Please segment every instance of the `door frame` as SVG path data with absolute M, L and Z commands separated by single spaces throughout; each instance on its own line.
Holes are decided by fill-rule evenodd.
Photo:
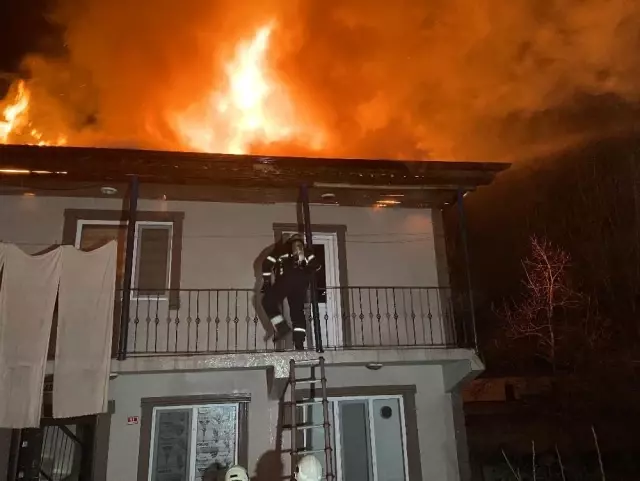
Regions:
M 347 229 L 346 225 L 336 224 L 312 224 L 311 229 L 314 237 L 321 236 L 329 234 L 335 236 L 336 242 L 335 260 L 337 280 L 337 284 L 341 289 L 335 289 L 338 294 L 338 301 L 336 304 L 336 315 L 340 320 L 341 327 L 336 337 L 340 340 L 340 346 L 347 346 L 351 345 L 351 332 L 350 325 L 351 319 L 348 314 L 350 311 L 350 303 L 347 261 L 346 238 Z M 294 223 L 273 223 L 274 240 L 276 243 L 282 240 L 284 234 L 293 232 L 298 233 L 302 232 L 302 226 Z
M 314 245 L 323 245 L 325 253 L 325 272 L 326 294 L 326 302 L 319 303 L 320 311 L 320 323 L 323 336 L 323 347 L 339 348 L 344 346 L 343 337 L 343 317 L 340 309 L 341 305 L 340 300 L 341 297 L 339 273 L 340 264 L 338 254 L 338 239 L 336 233 L 312 233 L 312 240 Z M 284 231 L 282 235 L 294 234 L 296 231 Z M 315 329 L 313 323 L 310 327 L 311 334 Z M 323 323 L 327 315 L 327 324 Z M 310 336 L 310 340 L 315 339 L 315 336 Z
M 343 481 L 342 472 L 341 455 L 340 422 L 340 412 L 338 405 L 340 401 L 366 401 L 368 417 L 370 441 L 373 478 L 372 481 L 378 481 L 376 441 L 374 428 L 373 407 L 373 402 L 376 400 L 397 399 L 400 407 L 399 418 L 401 431 L 401 435 L 404 470 L 404 480 L 409 481 L 409 468 L 407 450 L 408 450 L 405 417 L 404 397 L 401 395 L 376 395 L 372 396 L 362 395 L 364 396 L 328 397 L 329 402 L 333 403 L 333 415 L 334 429 L 335 449 L 336 481 Z
M 403 455 L 404 479 L 409 481 L 409 475 L 410 469 L 408 453 L 408 441 L 407 428 L 405 414 L 405 396 L 402 394 L 394 394 L 384 395 L 379 395 L 328 396 L 328 400 L 331 406 L 331 412 L 334 447 L 334 454 L 335 473 L 336 481 L 343 481 L 342 470 L 342 446 L 340 434 L 341 430 L 339 403 L 345 401 L 361 401 L 367 403 L 368 431 L 370 438 L 371 458 L 373 478 L 372 481 L 378 481 L 376 441 L 374 427 L 373 406 L 373 402 L 377 400 L 384 400 L 393 399 L 398 401 L 399 407 L 399 420 L 401 432 L 402 451 Z M 304 445 L 308 447 L 311 433 L 307 429 L 304 434 Z M 308 412 L 305 408 L 303 411 L 303 422 L 308 422 Z

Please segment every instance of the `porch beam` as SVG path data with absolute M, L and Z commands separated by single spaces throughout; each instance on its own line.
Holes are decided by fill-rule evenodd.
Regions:
M 473 339 L 473 345 L 477 353 L 478 351 L 478 340 L 476 323 L 475 306 L 470 261 L 470 257 L 468 243 L 468 237 L 466 215 L 464 205 L 464 196 L 465 192 L 461 189 L 458 189 L 457 194 L 457 204 L 459 219 L 459 228 L 460 232 L 465 264 L 467 288 L 467 293 L 469 301 L 470 316 Z
M 133 260 L 136 227 L 138 198 L 139 194 L 139 182 L 137 176 L 133 176 L 130 181 L 130 185 L 127 218 L 127 231 L 125 257 L 124 276 L 122 290 L 123 295 L 120 321 L 119 346 L 118 359 L 122 360 L 126 359 L 127 355 L 128 333 L 130 309 Z
M 318 301 L 317 284 L 314 272 L 311 277 L 310 286 L 310 294 L 312 309 L 312 314 L 314 330 L 314 339 L 316 352 L 324 353 L 321 331 L 320 315 Z M 305 184 L 300 185 L 300 195 L 302 206 L 303 221 L 306 244 L 308 249 L 312 249 L 313 245 L 313 235 L 311 227 L 309 196 L 308 186 Z

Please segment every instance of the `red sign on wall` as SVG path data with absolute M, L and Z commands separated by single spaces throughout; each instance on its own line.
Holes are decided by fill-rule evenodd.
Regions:
M 130 425 L 139 424 L 139 416 L 129 416 L 127 419 L 127 424 Z

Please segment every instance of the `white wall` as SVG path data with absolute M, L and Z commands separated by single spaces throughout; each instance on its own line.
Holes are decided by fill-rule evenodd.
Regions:
M 254 263 L 259 254 L 274 241 L 273 223 L 296 224 L 296 206 L 292 204 L 237 204 L 140 200 L 139 210 L 184 212 L 184 224 L 181 273 L 181 289 L 255 288 L 256 282 Z M 350 286 L 437 286 L 439 279 L 431 211 L 413 209 L 359 208 L 328 206 L 311 206 L 312 224 L 345 225 L 348 280 Z M 266 349 L 263 321 L 257 323 L 253 292 L 244 292 L 227 299 L 225 293 L 215 298 L 208 294 L 182 293 L 180 312 L 170 312 L 166 303 L 142 303 L 133 307 L 140 321 L 130 328 L 138 337 L 130 336 L 130 348 L 165 351 L 228 350 Z M 442 314 L 449 302 L 436 291 L 365 291 L 351 292 L 349 319 L 352 342 L 358 345 L 377 345 L 444 344 L 452 339 L 452 330 Z M 17 244 L 31 254 L 61 241 L 65 208 L 122 210 L 122 201 L 118 199 L 4 196 L 0 200 L 0 240 Z M 216 325 L 214 312 L 208 324 L 209 305 L 217 306 L 220 323 Z M 337 305 L 328 315 L 334 320 L 344 315 Z M 199 316 L 194 312 L 196 304 L 200 307 Z M 196 328 L 196 317 L 202 322 Z M 196 349 L 196 329 L 199 341 Z M 235 323 L 236 309 L 239 323 Z M 180 319 L 178 327 L 173 321 Z
M 296 206 L 284 204 L 271 205 L 188 202 L 174 202 L 143 200 L 139 204 L 139 210 L 172 211 L 185 212 L 182 266 L 182 288 L 204 288 L 253 287 L 255 279 L 252 264 L 257 255 L 273 241 L 273 223 L 296 223 Z M 311 215 L 313 224 L 341 224 L 347 226 L 347 251 L 349 283 L 355 286 L 437 286 L 437 277 L 431 214 L 429 210 L 337 207 L 333 206 L 311 206 Z M 61 241 L 64 212 L 66 208 L 120 210 L 123 204 L 116 199 L 2 196 L 0 211 L 0 241 L 18 243 L 29 253 Z
M 247 393 L 251 395 L 249 410 L 249 472 L 254 474 L 256 463 L 262 454 L 275 449 L 278 414 L 278 403 L 267 398 L 266 371 L 245 371 L 215 371 L 192 373 L 168 373 L 121 375 L 111 382 L 110 393 L 115 402 L 116 410 L 112 416 L 107 481 L 135 480 L 137 474 L 140 425 L 127 425 L 127 417 L 141 414 L 141 397 L 185 396 L 204 394 L 214 394 Z M 416 413 L 423 480 L 458 480 L 458 473 L 455 438 L 452 426 L 450 400 L 444 389 L 441 367 L 437 365 L 419 366 L 386 366 L 377 372 L 361 367 L 328 366 L 327 371 L 328 387 L 416 385 Z
M 140 425 L 127 425 L 127 416 L 141 416 L 141 399 L 148 397 L 162 397 L 216 394 L 220 395 L 238 393 L 251 395 L 249 421 L 250 438 L 248 456 L 250 463 L 249 469 L 253 471 L 257 458 L 275 444 L 275 429 L 277 422 L 277 409 L 273 418 L 272 401 L 267 400 L 266 375 L 265 370 L 245 371 L 239 372 L 207 372 L 122 375 L 112 381 L 109 390 L 111 399 L 115 400 L 115 411 L 111 419 L 107 480 L 112 481 L 133 480 L 137 479 Z
M 386 366 L 378 371 L 372 371 L 362 366 L 337 367 L 331 366 L 327 369 L 328 387 L 357 386 L 416 385 L 416 415 L 419 439 L 423 480 L 458 480 L 458 472 L 455 438 L 452 426 L 450 401 L 447 392 L 445 394 L 441 366 Z

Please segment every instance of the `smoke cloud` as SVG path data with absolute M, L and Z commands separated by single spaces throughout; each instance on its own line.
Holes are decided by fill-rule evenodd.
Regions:
M 638 119 L 636 107 L 640 94 L 640 2 L 629 0 L 325 0 L 258 0 L 241 2 L 229 0 L 59 0 L 52 18 L 65 28 L 66 56 L 53 59 L 35 55 L 25 60 L 37 115 L 68 133 L 71 144 L 167 149 L 179 148 L 179 142 L 165 112 L 183 110 L 210 91 L 212 84 L 223 81 L 223 67 L 238 42 L 253 35 L 258 27 L 273 19 L 277 23 L 269 53 L 272 66 L 289 90 L 301 115 L 325 129 L 329 143 L 321 155 L 378 158 L 475 160 L 514 159 L 536 151 L 557 149 L 582 138 L 627 128 Z M 306 151 L 303 145 L 255 145 L 257 152 L 295 155 Z

